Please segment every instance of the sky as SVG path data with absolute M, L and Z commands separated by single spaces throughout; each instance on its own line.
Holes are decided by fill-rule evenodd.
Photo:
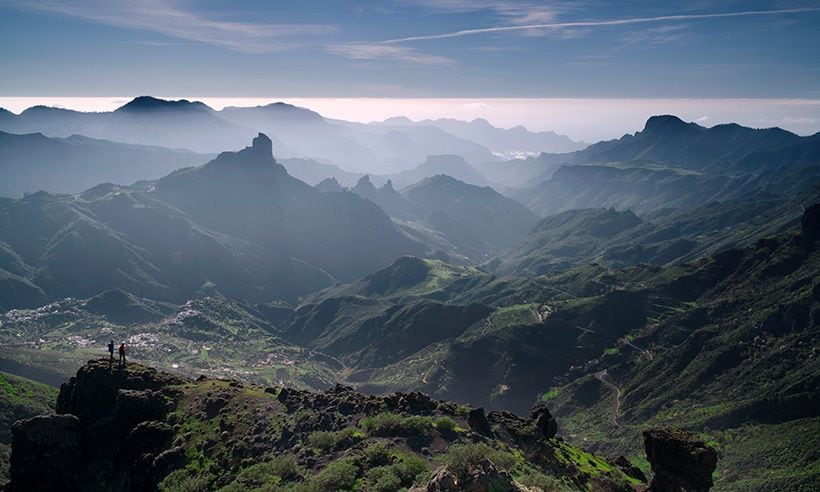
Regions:
M 731 119 L 733 106 L 740 120 L 790 122 L 801 134 L 820 130 L 820 113 L 815 102 L 820 99 L 820 1 L 751 0 L 635 1 L 394 0 L 374 1 L 323 0 L 278 1 L 100 0 L 0 0 L 0 98 L 96 97 L 115 98 L 147 94 L 179 96 L 203 100 L 225 98 L 301 100 L 342 108 L 349 119 L 366 120 L 358 114 L 377 115 L 386 107 L 403 109 L 425 100 L 425 111 L 439 111 L 438 117 L 463 113 L 463 104 L 486 105 L 494 123 L 512 127 L 517 111 L 527 114 L 518 122 L 541 129 L 555 118 L 567 116 L 566 103 L 550 117 L 532 119 L 530 108 L 548 112 L 559 101 L 578 100 L 579 121 L 619 111 L 638 113 L 660 101 L 649 114 L 692 107 L 681 101 L 701 101 L 689 118 Z M 538 104 L 509 103 L 510 99 L 528 99 Z M 637 110 L 624 100 L 636 100 Z

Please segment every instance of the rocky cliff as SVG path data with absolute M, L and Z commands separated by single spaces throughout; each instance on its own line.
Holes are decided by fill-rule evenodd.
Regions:
M 11 464 L 11 482 L 3 490 L 238 490 L 261 488 L 268 490 L 397 490 L 402 488 L 433 491 L 546 490 L 640 490 L 646 488 L 641 472 L 622 460 L 613 463 L 569 445 L 556 435 L 557 424 L 545 406 L 536 407 L 527 418 L 432 399 L 420 393 L 367 396 L 342 385 L 320 393 L 283 388 L 266 388 L 218 379 L 187 380 L 130 362 L 124 368 L 100 359 L 87 364 L 61 388 L 55 415 L 43 415 L 14 424 Z M 665 484 L 709 486 L 686 477 L 689 463 L 697 463 L 697 478 L 714 469 L 714 451 L 684 435 L 685 445 L 679 445 L 680 435 L 671 432 L 646 438 L 651 462 L 658 472 L 652 490 L 668 490 Z M 667 462 L 675 459 L 683 468 Z

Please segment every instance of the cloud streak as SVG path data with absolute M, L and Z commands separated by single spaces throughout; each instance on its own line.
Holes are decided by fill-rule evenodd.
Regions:
M 349 43 L 345 44 L 328 46 L 326 48 L 329 53 L 342 56 L 350 59 L 359 60 L 392 59 L 405 62 L 426 65 L 438 65 L 452 63 L 451 59 L 441 56 L 422 53 L 408 47 L 376 43 Z
M 252 53 L 266 53 L 293 47 L 295 38 L 323 34 L 334 30 L 331 26 L 319 25 L 234 22 L 209 19 L 197 13 L 179 7 L 169 0 L 143 0 L 135 2 L 121 0 L 91 1 L 56 1 L 22 2 L 13 0 L 0 3 L 11 4 L 22 10 L 32 10 L 73 17 L 111 26 L 148 31 L 171 37 L 225 48 L 236 51 Z
M 543 29 L 581 28 L 615 26 L 680 21 L 704 20 L 708 19 L 742 17 L 781 15 L 788 14 L 814 12 L 820 12 L 820 7 L 807 7 L 803 8 L 726 12 L 699 14 L 686 14 L 646 17 L 589 21 L 555 22 L 539 23 L 467 29 L 447 33 L 413 36 L 383 40 L 382 44 L 395 44 L 418 41 L 445 39 L 485 34 L 524 31 Z

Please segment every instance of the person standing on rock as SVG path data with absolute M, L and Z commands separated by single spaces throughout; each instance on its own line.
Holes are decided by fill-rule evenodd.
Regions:
M 112 340 L 111 339 L 108 345 L 108 349 L 110 356 L 110 361 L 113 362 L 114 358 L 113 356 L 114 352 L 114 341 Z
M 126 345 L 123 341 L 119 347 L 119 364 L 123 366 L 126 362 Z

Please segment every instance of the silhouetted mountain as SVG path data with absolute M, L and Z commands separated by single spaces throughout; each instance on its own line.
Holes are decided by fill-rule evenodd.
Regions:
M 252 130 L 234 125 L 219 117 L 212 109 L 200 102 L 181 101 L 168 101 L 142 95 L 112 112 L 88 113 L 39 106 L 27 109 L 10 121 L 0 121 L 3 130 L 16 133 L 42 133 L 50 137 L 64 137 L 76 135 L 136 144 L 188 149 L 200 152 L 211 153 L 227 148 L 236 148 L 256 134 Z
M 342 187 L 335 178 L 327 178 L 321 181 L 315 185 L 316 188 L 324 192 L 342 192 L 346 190 L 346 188 Z
M 628 208 L 640 214 L 651 213 L 660 209 L 693 207 L 714 200 L 735 199 L 749 193 L 760 191 L 785 197 L 795 195 L 811 188 L 820 177 L 820 162 L 815 159 L 818 154 L 818 136 L 801 137 L 777 128 L 758 130 L 731 124 L 705 128 L 693 123 L 686 123 L 673 116 L 657 116 L 649 119 L 643 131 L 614 140 L 595 144 L 573 154 L 541 156 L 542 169 L 532 165 L 522 169 L 524 173 L 530 173 L 531 185 L 509 194 L 543 216 L 574 208 L 603 207 Z M 512 168 L 513 182 L 521 183 L 522 163 L 517 163 Z M 504 176 L 500 166 L 491 166 L 493 176 Z
M 354 186 L 357 181 L 364 175 L 360 174 L 347 172 L 335 165 L 321 163 L 311 159 L 293 158 L 279 160 L 284 167 L 285 167 L 290 175 L 308 184 L 315 185 L 325 179 L 331 178 L 335 180 L 343 186 L 348 187 Z
M 466 229 L 496 250 L 511 246 L 523 237 L 538 220 L 537 216 L 528 209 L 514 200 L 504 197 L 488 187 L 480 187 L 464 183 L 446 175 L 439 175 L 423 180 L 404 191 L 404 195 L 413 203 L 431 213 L 439 211 L 446 213 L 449 217 L 463 225 Z
M 114 111 L 117 113 L 145 113 L 162 111 L 173 112 L 203 112 L 210 113 L 214 111 L 203 103 L 196 101 L 192 102 L 184 99 L 173 101 L 160 99 L 149 96 L 139 96 Z
M 694 123 L 686 123 L 673 115 L 649 117 L 643 130 L 633 135 L 626 135 L 620 139 L 598 143 L 576 153 L 573 159 L 575 163 L 594 162 L 619 162 L 639 160 L 659 162 L 695 170 L 726 174 L 734 172 L 757 171 L 754 169 L 736 169 L 736 163 L 747 155 L 762 151 L 779 149 L 799 143 L 807 139 L 778 128 L 753 129 L 734 124 L 725 124 L 706 129 Z
M 140 180 L 155 179 L 181 167 L 186 167 L 203 161 L 206 157 L 192 152 L 153 147 L 123 144 L 102 140 L 97 140 L 75 135 L 64 139 L 46 137 L 41 134 L 18 135 L 0 132 L 0 173 L 4 177 L 0 185 L 0 195 L 13 196 L 41 190 L 58 193 L 77 193 L 102 182 L 108 182 L 125 185 Z
M 334 120 L 333 122 L 356 132 L 354 135 L 357 141 L 371 150 L 385 162 L 379 169 L 384 169 L 384 173 L 394 173 L 409 169 L 424 161 L 430 155 L 459 155 L 469 162 L 473 163 L 500 160 L 483 144 L 457 137 L 437 127 L 429 125 L 399 125 L 380 123 L 361 124 Z
M 459 155 L 429 155 L 425 161 L 413 169 L 389 176 L 390 178 L 400 189 L 418 182 L 425 178 L 443 174 L 466 183 L 478 186 L 488 186 L 490 183 L 477 169 L 472 166 Z
M 494 127 L 486 120 L 482 118 L 477 118 L 469 122 L 445 118 L 433 120 L 425 120 L 415 123 L 405 117 L 389 118 L 384 123 L 404 125 L 431 125 L 439 128 L 458 137 L 480 143 L 486 146 L 496 153 L 509 157 L 518 157 L 545 152 L 552 153 L 572 152 L 583 148 L 587 145 L 582 142 L 574 142 L 569 138 L 551 131 L 541 132 L 532 132 L 521 126 L 506 129 Z
M 3 292 L 0 304 L 7 308 L 38 302 L 40 290 L 50 298 L 70 296 L 89 296 L 113 287 L 145 297 L 177 301 L 197 295 L 218 294 L 261 301 L 298 296 L 329 284 L 336 279 L 352 279 L 386 265 L 403 254 L 420 252 L 420 246 L 403 237 L 380 208 L 350 193 L 324 193 L 292 177 L 271 156 L 271 140 L 260 134 L 251 146 L 239 152 L 226 152 L 204 166 L 183 169 L 139 189 L 102 185 L 76 196 L 60 196 L 39 192 L 17 200 L 0 200 L 0 240 L 8 246 L 7 264 L 19 258 L 24 266 L 4 273 L 3 281 L 16 287 Z M 34 289 L 30 299 L 19 299 L 19 291 Z M 379 240 L 362 241 L 363 235 Z
M 372 183 L 368 175 L 364 175 L 350 191 L 380 206 L 389 216 L 399 219 L 410 219 L 415 218 L 423 214 L 423 209 L 412 203 L 394 189 L 390 179 L 380 188 L 376 188 Z

